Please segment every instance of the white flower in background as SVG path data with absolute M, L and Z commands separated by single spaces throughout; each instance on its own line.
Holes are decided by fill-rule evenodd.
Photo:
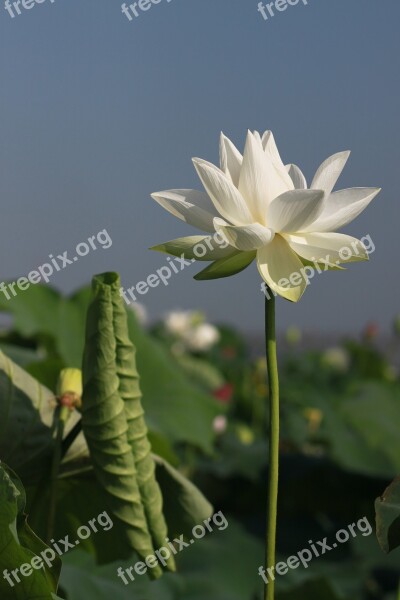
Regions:
M 185 334 L 184 340 L 189 350 L 196 352 L 205 352 L 212 348 L 220 339 L 220 334 L 217 328 L 210 324 L 205 323 L 194 327 Z
M 174 311 L 167 314 L 164 320 L 164 325 L 168 333 L 177 337 L 181 344 L 175 347 L 181 351 L 185 349 L 197 352 L 205 352 L 218 342 L 220 338 L 220 334 L 217 328 L 212 325 L 205 322 L 205 315 L 199 311 Z
M 180 336 L 184 336 L 190 331 L 192 327 L 193 319 L 195 313 L 192 311 L 174 311 L 167 314 L 164 320 L 164 325 L 167 331 L 173 335 Z
M 349 353 L 343 348 L 339 347 L 332 347 L 324 352 L 322 356 L 322 361 L 324 365 L 328 367 L 337 372 L 343 373 L 347 372 L 350 366 L 351 361 Z
M 129 307 L 135 314 L 138 321 L 142 326 L 146 326 L 147 325 L 149 320 L 148 316 L 148 312 L 146 308 L 143 304 L 136 302 L 130 305 L 129 306 Z
M 176 217 L 206 232 L 207 236 L 191 236 L 177 239 L 152 248 L 177 256 L 214 262 L 197 275 L 196 279 L 212 279 L 232 275 L 244 269 L 255 259 L 262 278 L 274 292 L 292 301 L 299 301 L 307 285 L 306 278 L 299 277 L 294 286 L 281 283 L 297 273 L 310 261 L 325 264 L 329 254 L 332 267 L 344 262 L 339 251 L 346 247 L 352 252 L 346 262 L 367 260 L 368 256 L 364 245 L 357 238 L 333 232 L 346 225 L 359 215 L 379 192 L 379 188 L 354 188 L 331 193 L 349 157 L 349 152 L 341 152 L 330 157 L 319 168 L 308 190 L 304 175 L 296 165 L 283 165 L 271 131 L 267 131 L 262 136 L 257 132 L 249 132 L 243 156 L 228 138 L 221 134 L 220 153 L 220 169 L 203 159 L 193 158 L 194 165 L 206 191 L 176 189 L 152 194 L 153 199 Z M 215 243 L 200 259 L 193 251 L 194 246 L 217 231 L 230 243 L 224 248 Z
M 223 415 L 219 415 L 214 418 L 213 423 L 213 429 L 216 434 L 221 435 L 226 431 L 228 425 L 227 418 Z

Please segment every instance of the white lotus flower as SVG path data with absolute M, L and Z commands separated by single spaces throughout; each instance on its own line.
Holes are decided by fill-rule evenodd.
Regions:
M 379 188 L 354 188 L 331 193 L 349 157 L 349 152 L 338 153 L 327 159 L 318 170 L 309 189 L 304 176 L 296 165 L 283 166 L 272 132 L 268 131 L 261 137 L 258 132 L 249 132 L 243 157 L 228 138 L 221 134 L 220 153 L 220 169 L 205 160 L 194 158 L 193 163 L 207 193 L 194 190 L 171 190 L 152 194 L 153 199 L 176 217 L 208 233 L 207 237 L 191 236 L 170 241 L 152 248 L 177 256 L 184 254 L 186 258 L 214 262 L 194 278 L 202 280 L 223 277 L 240 272 L 255 259 L 262 278 L 274 292 L 292 301 L 299 301 L 308 281 L 303 277 L 290 277 L 299 273 L 309 261 L 337 268 L 343 261 L 340 250 L 349 248 L 350 256 L 346 255 L 346 262 L 369 259 L 363 243 L 350 236 L 333 232 L 357 217 L 379 192 Z M 224 248 L 214 240 L 211 245 L 210 234 L 221 233 L 230 244 Z M 201 258 L 193 251 L 196 244 L 208 242 L 207 250 Z
M 164 324 L 167 331 L 172 334 L 178 336 L 184 336 L 192 329 L 193 315 L 194 315 L 193 311 L 172 311 L 167 314 L 164 320 Z
M 216 327 L 206 322 L 195 327 L 184 335 L 184 340 L 187 346 L 191 351 L 198 352 L 205 352 L 212 348 L 220 339 L 220 333 Z
M 144 304 L 137 302 L 134 303 L 130 305 L 129 306 L 129 310 L 130 309 L 134 312 L 137 319 L 138 323 L 144 327 L 148 324 L 149 320 L 149 317 L 147 309 Z
M 181 340 L 186 348 L 191 351 L 204 352 L 208 350 L 218 342 L 220 338 L 219 330 L 211 324 L 205 322 L 205 318 L 204 314 L 198 311 L 174 311 L 167 314 L 164 320 L 164 325 L 167 331 Z

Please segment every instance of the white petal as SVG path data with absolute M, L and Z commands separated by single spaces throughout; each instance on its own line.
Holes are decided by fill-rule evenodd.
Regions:
M 204 231 L 214 232 L 213 219 L 218 214 L 209 197 L 203 192 L 183 189 L 181 190 L 171 190 L 154 193 L 151 195 L 154 200 L 176 217 Z
M 286 235 L 285 238 L 296 253 L 307 260 L 314 262 L 330 263 L 336 265 L 346 262 L 354 262 L 364 260 L 368 260 L 368 255 L 365 247 L 362 242 L 355 238 L 344 234 L 334 233 L 307 233 L 296 235 Z
M 292 180 L 295 189 L 307 189 L 307 183 L 306 179 L 304 175 L 298 166 L 293 164 L 290 164 L 285 166 Z
M 278 150 L 273 133 L 269 130 L 264 132 L 262 139 L 262 143 L 264 151 L 268 152 L 274 161 L 283 165 L 283 163 Z
M 249 131 L 247 137 L 239 183 L 239 190 L 246 202 L 253 217 L 252 221 L 264 222 L 267 210 L 268 202 L 274 198 L 276 183 L 279 186 L 274 165 L 267 159 L 262 147 L 260 138 L 254 135 Z
M 220 160 L 221 170 L 229 177 L 230 177 L 235 187 L 238 187 L 243 158 L 242 156 L 234 144 L 221 132 L 220 143 Z
M 265 152 L 270 161 L 274 164 L 276 170 L 281 180 L 282 189 L 280 193 L 282 193 L 285 191 L 295 189 L 291 178 L 288 173 L 279 153 L 274 137 L 271 131 L 266 131 L 263 135 L 262 140 L 262 144 Z
M 268 209 L 267 222 L 268 226 L 277 232 L 296 232 L 301 231 L 306 227 L 315 221 L 323 209 L 324 203 L 324 192 L 320 190 L 295 190 L 284 193 L 273 201 Z
M 307 231 L 327 232 L 334 231 L 343 227 L 355 219 L 369 204 L 377 195 L 381 191 L 380 188 L 352 188 L 335 192 L 326 200 L 323 211 L 315 222 L 307 228 Z
M 243 251 L 249 251 L 258 249 L 272 241 L 274 237 L 274 232 L 257 223 L 246 226 L 241 226 L 237 227 L 231 226 L 222 219 L 215 217 L 214 222 L 215 229 L 228 241 L 231 246 Z
M 310 189 L 322 189 L 326 192 L 326 196 L 330 195 L 347 162 L 350 155 L 350 151 L 345 151 L 333 155 L 323 162 L 317 171 L 310 187 Z
M 262 277 L 273 291 L 287 299 L 295 302 L 299 300 L 305 289 L 307 282 L 303 274 L 303 264 L 296 254 L 292 251 L 289 245 L 280 235 L 276 235 L 273 241 L 268 245 L 257 251 L 257 263 L 258 269 Z
M 293 184 L 285 168 L 281 162 L 277 161 L 271 152 L 263 150 L 261 139 L 258 133 L 254 134 L 249 131 L 248 133 L 239 183 L 239 190 L 246 201 L 255 221 L 266 224 L 266 217 L 268 206 L 272 200 L 284 192 L 293 189 Z
M 224 173 L 219 169 L 210 163 L 201 159 L 194 158 L 193 162 L 199 176 L 215 207 L 219 214 L 232 223 L 238 225 L 247 224 L 253 222 L 254 220 L 246 205 L 245 201 L 237 189 Z
M 220 235 L 215 234 L 212 236 L 191 236 L 175 239 L 153 247 L 149 249 L 180 257 L 183 255 L 185 259 L 199 260 L 204 261 L 213 261 L 228 257 L 236 253 L 235 249 L 228 245 L 227 241 Z

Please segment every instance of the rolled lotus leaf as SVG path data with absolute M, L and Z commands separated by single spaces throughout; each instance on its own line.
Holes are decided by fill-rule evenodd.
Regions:
M 92 284 L 92 300 L 88 309 L 83 367 L 82 424 L 97 479 L 106 493 L 112 514 L 125 525 L 129 543 L 142 559 L 154 554 L 152 538 L 148 525 L 140 490 L 134 456 L 128 437 L 128 425 L 125 403 L 121 396 L 116 360 L 117 346 L 114 325 L 112 287 L 118 279 L 117 274 L 106 274 L 95 277 Z M 154 579 L 162 575 L 162 568 L 158 566 L 148 572 Z
M 164 546 L 168 533 L 167 525 L 163 513 L 163 501 L 162 494 L 155 475 L 155 462 L 151 452 L 151 447 L 148 437 L 148 431 L 144 417 L 144 411 L 142 406 L 139 376 L 136 366 L 136 350 L 129 337 L 126 310 L 122 299 L 119 293 L 120 287 L 119 276 L 111 286 L 112 294 L 114 332 L 116 343 L 116 355 L 117 373 L 119 380 L 119 393 L 124 403 L 128 429 L 127 434 L 129 443 L 132 449 L 136 467 L 138 483 L 149 529 L 156 549 Z M 175 561 L 172 555 L 167 561 L 167 570 L 176 571 Z

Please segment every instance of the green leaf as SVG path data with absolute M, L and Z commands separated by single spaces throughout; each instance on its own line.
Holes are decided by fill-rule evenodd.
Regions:
M 153 455 L 156 465 L 156 477 L 164 498 L 164 512 L 170 535 L 189 535 L 193 527 L 212 515 L 212 507 L 197 487 L 169 464 L 158 456 Z M 102 513 L 107 505 L 107 496 L 92 471 L 60 479 L 58 483 L 57 508 L 55 527 L 55 538 L 61 539 L 68 533 L 73 540 L 79 525 L 86 523 L 96 515 Z M 113 528 L 107 531 L 100 530 L 93 536 L 82 542 L 80 547 L 94 555 L 100 564 L 108 563 L 117 559 L 124 560 L 132 555 L 132 547 L 126 535 L 124 522 L 114 518 Z M 37 531 L 46 532 L 47 518 L 47 497 L 39 487 L 41 502 L 34 511 L 33 525 Z M 28 489 L 30 499 L 35 495 L 36 489 Z
M 25 483 L 36 482 L 46 473 L 53 452 L 54 444 L 53 428 L 55 403 L 54 394 L 21 368 L 0 352 L 0 456 L 16 471 Z M 75 442 L 64 459 L 65 464 L 82 456 L 82 435 Z M 80 417 L 75 411 L 67 425 L 65 435 L 73 428 Z
M 238 253 L 230 257 L 220 259 L 212 263 L 207 267 L 196 275 L 193 278 L 199 281 L 216 279 L 226 277 L 237 274 L 247 268 L 256 257 L 256 251 L 246 252 L 237 251 Z
M 389 476 L 400 471 L 400 447 L 398 431 L 398 424 L 400 420 L 400 408 L 399 399 L 400 389 L 398 385 L 388 385 L 372 382 L 363 385 L 355 396 L 344 400 L 341 404 L 339 411 L 339 415 L 342 419 L 360 439 L 359 449 L 366 445 L 371 455 L 375 454 L 376 459 L 371 457 L 372 464 L 378 459 L 383 457 L 381 471 L 376 470 L 376 475 L 388 474 Z M 365 470 L 373 468 L 368 463 L 367 457 L 364 453 Z
M 400 546 L 400 477 L 397 477 L 385 491 L 381 497 L 377 498 L 375 503 L 377 530 L 377 537 L 380 545 L 384 552 L 388 553 Z
M 25 292 L 19 294 L 10 301 L 0 298 L 0 310 L 13 313 L 14 319 L 13 328 L 26 338 L 40 337 L 46 346 L 46 335 L 56 340 L 59 353 L 65 362 L 65 366 L 80 368 L 84 338 L 84 331 L 85 315 L 90 293 L 90 288 L 84 288 L 69 298 L 64 298 L 56 290 L 44 285 L 39 284 L 30 286 Z
M 88 310 L 83 369 L 82 424 L 97 479 L 107 495 L 109 505 L 115 517 L 125 525 L 127 539 L 133 549 L 144 559 L 154 553 L 153 541 L 149 530 L 139 486 L 135 459 L 129 442 L 128 425 L 124 401 L 121 396 L 120 385 L 117 369 L 117 350 L 116 333 L 114 327 L 114 314 L 112 288 L 117 276 L 112 274 L 93 279 L 93 298 Z M 158 566 L 150 572 L 153 577 L 161 577 L 162 569 Z
M 40 353 L 36 350 L 15 345 L 16 344 L 4 343 L 0 343 L 0 350 L 5 354 L 12 360 L 20 366 L 24 368 L 28 365 L 42 358 Z
M 247 444 L 242 443 L 233 428 L 229 428 L 227 432 L 220 438 L 216 457 L 211 461 L 204 461 L 204 465 L 208 472 L 214 473 L 217 477 L 224 479 L 235 476 L 239 476 L 256 482 L 258 479 L 262 470 L 266 465 L 268 461 L 268 445 L 264 440 L 257 439 Z
M 277 600 L 342 600 L 343 597 L 338 595 L 329 581 L 322 578 L 312 581 L 308 581 L 291 591 L 279 593 L 277 596 Z
M 161 343 L 147 334 L 139 325 L 133 311 L 128 311 L 128 322 L 130 338 L 135 344 L 137 351 L 137 367 L 141 377 L 141 385 L 143 396 L 143 404 L 146 414 L 146 420 L 150 430 L 164 435 L 173 443 L 188 442 L 211 454 L 213 450 L 213 443 L 215 436 L 213 429 L 213 420 L 220 413 L 220 409 L 215 399 L 210 395 L 200 390 L 183 371 L 174 359 Z
M 155 455 L 157 480 L 162 490 L 164 499 L 164 511 L 168 524 L 169 529 L 173 536 L 182 534 L 189 537 L 194 526 L 202 522 L 213 514 L 213 507 L 195 485 L 174 468 L 166 461 Z
M 133 570 L 134 581 L 126 586 L 117 575 L 117 571 L 120 567 L 124 569 L 134 566 L 137 561 L 137 556 L 132 556 L 131 560 L 120 561 L 105 565 L 97 566 L 93 558 L 80 550 L 66 554 L 61 581 L 62 588 L 66 591 L 68 600 L 152 600 L 171 600 L 176 597 L 171 595 L 171 588 L 181 585 L 170 582 L 178 576 L 165 576 L 157 581 L 150 583 L 146 577 L 137 575 Z
M 179 364 L 192 381 L 196 381 L 200 387 L 209 392 L 213 392 L 224 385 L 225 379 L 219 370 L 211 363 L 205 360 L 194 357 L 188 354 L 177 355 L 176 359 Z
M 108 600 L 112 598 L 120 600 L 249 600 L 256 597 L 257 590 L 261 591 L 262 582 L 257 574 L 257 566 L 263 563 L 263 546 L 230 518 L 229 527 L 221 532 L 214 525 L 214 531 L 178 554 L 179 573 L 174 575 L 167 574 L 161 579 L 155 582 L 148 582 L 144 576 L 137 576 L 133 570 L 134 581 L 125 586 L 122 580 L 117 577 L 117 568 L 126 569 L 135 565 L 137 558 L 133 557 L 129 560 L 98 567 L 92 558 L 79 550 L 68 553 L 65 557 L 61 583 L 68 596 L 68 600 Z M 238 550 L 241 556 L 238 561 Z
M 6 467 L 4 463 L 0 463 L 0 573 L 10 572 L 30 562 L 35 557 L 48 548 L 33 532 L 28 525 L 25 513 L 25 493 L 21 483 L 15 474 Z M 17 574 L 19 582 L 12 578 L 11 580 L 12 586 L 4 577 L 0 577 L 0 595 L 7 600 L 52 600 L 57 589 L 61 566 L 61 560 L 56 555 L 50 568 L 45 564 L 41 570 L 33 569 L 31 575 L 24 577 L 21 573 Z

